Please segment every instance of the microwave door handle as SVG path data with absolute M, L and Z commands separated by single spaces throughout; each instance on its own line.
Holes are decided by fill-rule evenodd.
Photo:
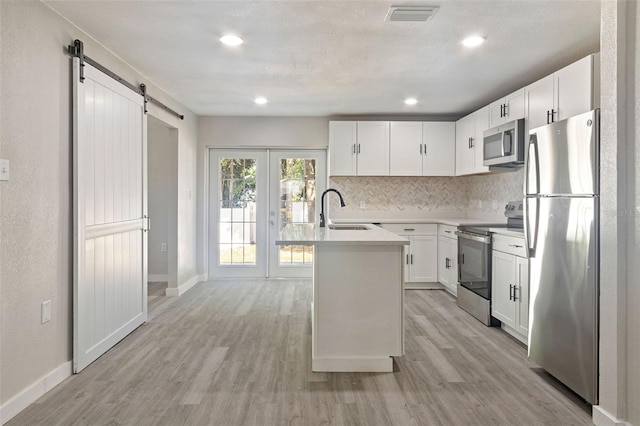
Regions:
M 502 152 L 502 156 L 509 155 L 513 154 L 512 153 L 512 134 L 509 132 L 505 132 L 503 135 Z

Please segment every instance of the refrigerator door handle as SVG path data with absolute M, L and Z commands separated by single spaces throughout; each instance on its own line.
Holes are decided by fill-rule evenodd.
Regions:
M 525 197 L 524 217 L 525 221 L 524 228 L 524 235 L 526 251 L 527 258 L 535 257 L 537 242 L 537 237 L 539 222 L 539 198 L 531 198 Z M 535 202 L 535 209 L 534 220 L 532 221 L 529 207 L 529 202 Z M 532 232 L 531 227 L 533 221 L 534 227 Z
M 532 157 L 532 152 L 534 155 L 533 159 L 534 163 L 533 173 L 534 171 L 535 191 L 533 194 L 538 194 L 540 189 L 540 180 L 539 157 L 537 135 L 536 133 L 530 135 L 530 137 L 526 159 L 525 168 L 525 189 L 524 187 L 525 196 L 531 194 L 530 181 L 532 169 L 531 167 Z

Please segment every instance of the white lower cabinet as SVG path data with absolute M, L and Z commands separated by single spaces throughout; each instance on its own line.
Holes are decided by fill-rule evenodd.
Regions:
M 438 271 L 437 259 L 438 255 L 438 237 L 437 232 L 438 228 L 437 224 L 384 224 L 380 225 L 385 229 L 407 238 L 410 242 L 409 246 L 404 246 L 404 263 L 403 271 L 405 288 L 427 288 L 432 287 L 427 283 L 436 283 L 438 280 L 437 270 Z
M 439 225 L 438 230 L 438 280 L 445 288 L 449 292 L 454 295 L 457 295 L 457 282 L 458 276 L 457 253 L 457 237 L 455 233 L 456 227 L 447 225 Z
M 492 316 L 501 321 L 504 330 L 526 344 L 528 339 L 529 283 L 528 277 L 529 261 L 524 255 L 524 240 L 520 238 L 494 234 L 493 238 L 492 263 Z

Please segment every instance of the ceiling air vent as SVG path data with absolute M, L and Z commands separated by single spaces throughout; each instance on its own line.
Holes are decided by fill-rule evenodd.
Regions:
M 385 21 L 410 22 L 427 22 L 433 17 L 438 10 L 440 6 L 391 6 L 385 18 Z

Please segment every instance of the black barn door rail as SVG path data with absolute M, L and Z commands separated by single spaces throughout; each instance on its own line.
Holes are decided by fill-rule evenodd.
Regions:
M 180 114 L 151 96 L 147 93 L 145 84 L 141 84 L 138 86 L 133 85 L 116 74 L 84 54 L 83 45 L 82 41 L 76 39 L 73 44 L 67 47 L 67 52 L 71 55 L 79 58 L 81 66 L 80 71 L 80 82 L 84 82 L 84 75 L 83 68 L 85 62 L 122 84 L 133 91 L 144 97 L 145 106 L 143 111 L 147 114 L 147 110 L 146 106 L 147 102 L 151 102 L 166 111 L 183 120 L 185 115 Z

